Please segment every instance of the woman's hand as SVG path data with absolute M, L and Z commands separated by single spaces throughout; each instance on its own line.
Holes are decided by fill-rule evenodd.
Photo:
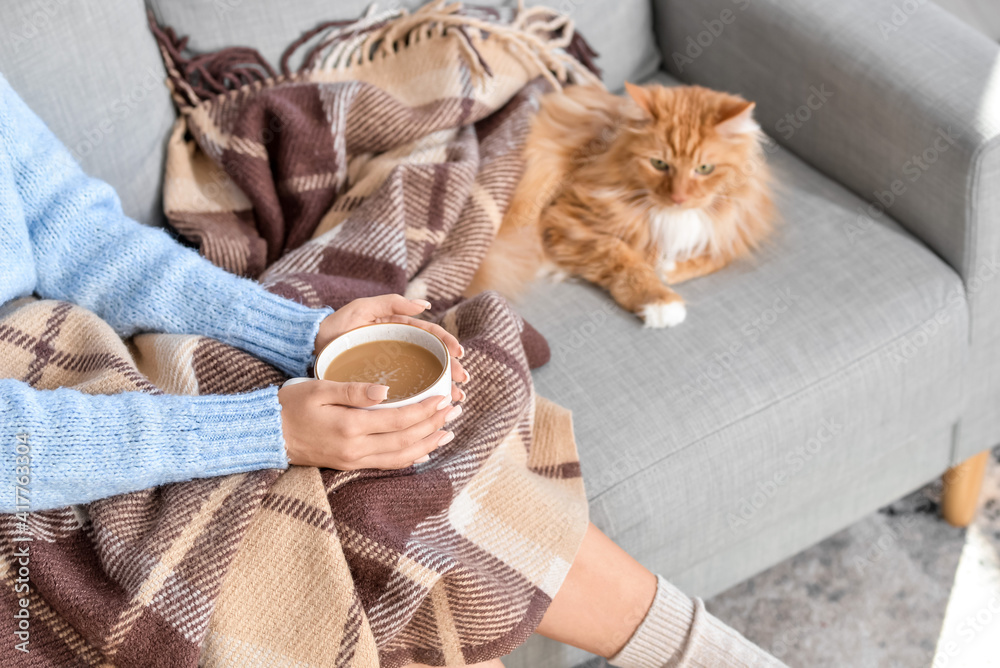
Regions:
M 400 469 L 421 461 L 431 452 L 454 439 L 454 432 L 441 430 L 444 425 L 458 417 L 462 407 L 451 405 L 449 398 L 440 395 L 406 407 L 366 411 L 359 408 L 376 405 L 386 398 L 388 387 L 381 385 L 313 380 L 283 387 L 278 392 L 287 456 L 291 464 L 349 470 L 369 468 L 386 469 Z
M 421 300 L 411 300 L 399 295 L 383 295 L 376 297 L 356 299 L 323 320 L 316 339 L 314 352 L 318 355 L 326 345 L 342 334 L 352 329 L 365 325 L 377 323 L 402 323 L 417 326 L 439 337 L 445 344 L 453 358 L 452 363 L 452 377 L 455 382 L 468 382 L 469 376 L 458 360 L 464 355 L 464 350 L 456 338 L 439 325 L 411 317 L 420 314 L 430 307 L 429 301 Z M 465 393 L 453 385 L 452 394 L 453 401 L 461 401 L 465 399 Z

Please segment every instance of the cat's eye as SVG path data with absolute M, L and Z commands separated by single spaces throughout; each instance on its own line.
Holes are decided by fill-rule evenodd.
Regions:
M 702 175 L 707 175 L 712 173 L 715 168 L 715 164 L 703 164 L 694 169 L 696 173 Z
M 660 171 L 669 171 L 669 165 L 666 161 L 659 159 L 655 158 L 651 158 L 650 162 L 654 168 Z

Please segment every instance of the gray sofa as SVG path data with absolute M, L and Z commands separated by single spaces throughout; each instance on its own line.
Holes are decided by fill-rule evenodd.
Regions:
M 690 304 L 688 320 L 675 330 L 646 331 L 598 290 L 582 284 L 539 285 L 520 309 L 553 343 L 553 360 L 534 375 L 540 393 L 572 408 L 593 521 L 640 560 L 696 595 L 712 595 L 807 547 L 1000 440 L 1000 47 L 929 2 L 913 2 L 899 15 L 892 0 L 552 0 L 549 4 L 568 12 L 598 51 L 608 86 L 618 90 L 625 80 L 696 83 L 740 93 L 757 102 L 758 119 L 776 142 L 770 150 L 783 226 L 757 258 L 680 287 Z M 39 0 L 0 4 L 0 70 L 92 173 L 115 185 L 129 214 L 150 225 L 162 223 L 159 193 L 166 135 L 174 117 L 160 58 L 146 27 L 142 0 Z M 357 16 L 367 0 L 152 0 L 156 16 L 203 51 L 238 43 L 254 46 L 275 63 L 285 44 L 320 20 Z M 535 638 L 508 660 L 508 666 L 571 666 L 587 658 L 579 652 Z

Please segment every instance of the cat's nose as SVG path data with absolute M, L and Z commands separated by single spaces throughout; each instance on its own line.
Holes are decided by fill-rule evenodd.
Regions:
M 673 193 L 669 196 L 674 203 L 680 204 L 684 203 L 688 199 L 685 195 L 677 193 Z

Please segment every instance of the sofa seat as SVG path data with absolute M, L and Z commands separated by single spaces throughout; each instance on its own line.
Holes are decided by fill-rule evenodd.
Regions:
M 593 520 L 639 560 L 701 594 L 712 594 L 770 564 L 772 559 L 803 548 L 872 509 L 858 491 L 858 476 L 871 474 L 872 461 L 904 447 L 906 464 L 877 473 L 876 487 L 896 487 L 899 495 L 935 476 L 948 465 L 950 430 L 961 411 L 958 369 L 967 352 L 967 311 L 961 279 L 932 252 L 894 225 L 860 225 L 857 220 L 862 200 L 777 146 L 769 157 L 783 224 L 755 258 L 677 287 L 689 304 L 687 321 L 675 329 L 649 330 L 591 285 L 575 282 L 537 284 L 518 308 L 552 342 L 552 362 L 534 373 L 538 392 L 572 409 Z M 738 548 L 741 543 L 781 523 L 783 550 Z M 731 564 L 698 570 L 726 550 Z M 790 533 L 786 524 L 794 514 L 799 528 Z M 660 73 L 655 81 L 675 83 Z M 803 516 L 802 506 L 817 505 Z M 844 489 L 844 499 L 830 495 Z

